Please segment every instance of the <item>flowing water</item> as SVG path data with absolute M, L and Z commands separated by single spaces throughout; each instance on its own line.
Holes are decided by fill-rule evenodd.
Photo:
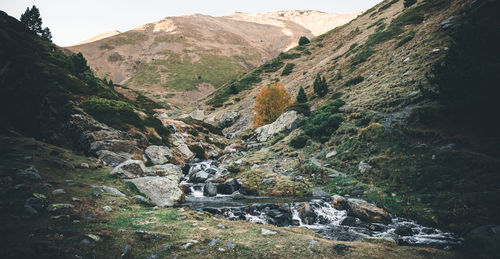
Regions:
M 216 161 L 205 161 L 191 164 L 190 170 L 181 184 L 187 186 L 189 191 L 184 204 L 192 209 L 207 211 L 230 220 L 244 220 L 261 224 L 270 224 L 283 227 L 305 227 L 331 240 L 355 241 L 370 237 L 375 237 L 391 239 L 402 245 L 409 245 L 442 248 L 450 248 L 461 244 L 463 239 L 451 233 L 444 232 L 438 229 L 422 226 L 411 220 L 395 217 L 388 224 L 368 223 L 349 216 L 347 210 L 336 210 L 329 201 L 321 199 L 286 197 L 285 198 L 250 196 L 239 197 L 235 199 L 227 192 L 228 188 L 217 188 L 217 192 L 222 191 L 228 194 L 222 194 L 218 193 L 214 196 L 207 196 L 205 188 L 208 182 L 213 182 L 219 177 L 227 175 L 227 171 L 219 166 Z M 190 182 L 198 172 L 207 172 L 208 178 L 202 183 L 198 182 L 205 179 L 196 179 L 197 183 Z

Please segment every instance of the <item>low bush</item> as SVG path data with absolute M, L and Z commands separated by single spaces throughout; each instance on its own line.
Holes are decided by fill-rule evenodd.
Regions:
M 410 32 L 403 37 L 401 39 L 397 44 L 397 47 L 401 47 L 402 46 L 413 39 L 415 36 L 415 31 L 412 31 Z
M 112 127 L 117 129 L 124 130 L 129 128 L 128 124 L 140 128 L 144 127 L 142 121 L 139 117 L 134 111 L 134 107 L 130 104 L 122 101 L 118 101 L 97 97 L 91 97 L 86 100 L 80 105 L 85 111 L 91 115 L 97 120 Z
M 293 69 L 295 66 L 295 64 L 293 63 L 289 63 L 287 64 L 286 64 L 282 72 L 281 76 L 286 76 L 290 74 L 293 70 Z
M 295 111 L 306 116 L 308 116 L 311 114 L 310 107 L 308 104 L 304 103 L 295 103 L 288 107 L 287 107 L 286 111 Z
M 283 53 L 280 53 L 280 56 L 279 54 L 278 58 L 283 60 L 288 59 L 295 59 L 301 57 L 301 54 L 299 53 L 292 53 L 287 52 Z
M 300 47 L 301 46 L 306 45 L 310 43 L 310 41 L 307 37 L 303 36 L 301 37 L 300 38 L 298 43 Z
M 314 111 L 309 118 L 306 119 L 303 123 L 303 127 L 305 134 L 314 139 L 323 142 L 328 140 L 331 134 L 335 132 L 343 121 L 344 120 L 343 115 L 339 112 L 339 108 L 346 103 L 340 99 L 328 100 L 321 108 Z
M 359 53 L 351 59 L 351 67 L 354 67 L 361 63 L 366 62 L 370 56 L 377 52 L 376 51 L 370 48 L 365 48 L 364 50 Z
M 344 85 L 346 86 L 350 86 L 358 84 L 364 81 L 364 77 L 360 76 L 356 76 L 358 77 L 355 77 L 347 81 Z
M 305 147 L 307 144 L 307 140 L 308 142 L 309 138 L 308 136 L 304 134 L 301 134 L 296 136 L 291 139 L 289 144 L 291 147 L 299 149 Z

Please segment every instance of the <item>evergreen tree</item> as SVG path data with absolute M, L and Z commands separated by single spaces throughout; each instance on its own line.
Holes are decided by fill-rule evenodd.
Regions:
M 296 98 L 296 102 L 299 103 L 306 103 L 307 101 L 307 96 L 305 92 L 303 87 L 301 86 L 298 94 Z
M 305 45 L 310 43 L 310 41 L 307 37 L 303 36 L 301 38 L 300 36 L 299 42 L 298 42 L 300 46 Z
M 110 79 L 108 83 L 109 86 L 112 87 L 114 86 L 114 84 L 112 80 Z
M 31 9 L 28 7 L 25 12 L 21 15 L 20 20 L 20 22 L 24 24 L 28 30 L 49 41 L 51 41 L 52 37 L 50 30 L 48 27 L 46 27 L 42 29 L 42 18 L 41 18 L 39 9 L 34 5 L 33 5 Z
M 314 92 L 320 97 L 322 97 L 326 95 L 328 91 L 328 86 L 325 78 L 324 77 L 320 77 L 320 75 L 318 74 L 313 84 Z

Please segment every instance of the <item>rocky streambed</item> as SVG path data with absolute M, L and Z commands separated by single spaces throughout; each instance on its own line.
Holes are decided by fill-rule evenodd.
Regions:
M 287 197 L 279 198 L 247 195 L 244 184 L 238 179 L 228 179 L 222 182 L 217 180 L 230 174 L 216 161 L 204 161 L 190 164 L 189 170 L 181 183 L 186 195 L 185 203 L 181 204 L 195 210 L 202 210 L 230 220 L 245 220 L 256 223 L 265 224 L 270 224 L 282 227 L 305 227 L 331 240 L 350 241 L 356 241 L 368 238 L 381 238 L 392 241 L 400 245 L 421 246 L 448 249 L 461 244 L 463 239 L 453 234 L 434 228 L 422 226 L 411 220 L 392 216 L 388 213 L 372 204 L 360 199 L 349 199 L 339 196 L 331 197 L 320 190 L 313 190 L 314 197 L 304 198 Z

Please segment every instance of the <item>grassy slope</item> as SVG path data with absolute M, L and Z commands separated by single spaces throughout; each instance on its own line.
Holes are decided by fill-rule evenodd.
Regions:
M 335 257 L 358 258 L 454 258 L 460 255 L 454 252 L 423 248 L 403 247 L 385 241 L 343 242 L 330 241 L 317 236 L 312 231 L 302 228 L 281 228 L 238 221 L 228 221 L 214 218 L 208 214 L 201 215 L 194 211 L 181 211 L 175 208 L 162 208 L 154 210 L 125 199 L 92 189 L 91 184 L 114 186 L 129 197 L 136 194 L 122 182 L 108 176 L 109 168 L 100 166 L 95 160 L 76 155 L 70 151 L 36 141 L 32 139 L 0 137 L 0 164 L 6 168 L 1 171 L 1 177 L 13 175 L 15 168 L 37 167 L 43 179 L 39 182 L 25 182 L 1 197 L 0 216 L 1 240 L 0 245 L 2 258 L 20 257 L 57 258 L 65 258 L 76 255 L 85 257 L 114 258 L 121 254 L 125 245 L 131 245 L 132 258 L 143 258 L 154 252 L 162 257 L 176 255 L 183 258 L 197 258 L 201 256 L 209 258 L 295 258 L 300 257 L 331 258 Z M 43 211 L 35 217 L 22 216 L 24 200 L 36 193 L 45 195 L 49 203 L 69 203 L 76 205 L 74 209 L 53 214 Z M 85 245 L 81 242 L 88 234 L 99 235 L 100 241 Z M 333 246 L 340 243 L 352 246 L 348 252 L 341 253 L 334 250 Z M 262 227 L 279 232 L 273 236 L 263 236 L 259 233 Z M 51 191 L 60 188 L 65 189 L 66 194 L 53 197 Z M 192 240 L 198 241 L 193 247 L 186 249 L 179 248 Z M 221 239 L 214 248 L 207 245 L 214 237 Z M 94 212 L 94 217 L 90 219 L 82 217 L 83 213 Z M 90 169 L 79 169 L 79 165 L 84 162 L 90 165 Z M 228 240 L 237 245 L 233 250 L 225 245 Z M 308 249 L 309 242 L 314 239 L 320 243 Z M 102 206 L 110 206 L 114 211 L 105 213 Z M 169 251 L 161 250 L 164 245 L 173 245 Z M 68 186 L 66 180 L 72 180 L 78 185 Z M 221 223 L 228 227 L 222 230 L 216 226 Z M 187 216 L 185 220 L 176 220 L 181 215 Z M 28 155 L 33 159 L 28 161 L 23 158 Z M 225 251 L 217 251 L 217 247 L 225 248 Z M 139 230 L 150 233 L 135 233 Z M 67 215 L 57 218 L 52 216 Z M 15 180 L 15 184 L 23 182 Z M 160 237 L 155 238 L 152 233 Z

